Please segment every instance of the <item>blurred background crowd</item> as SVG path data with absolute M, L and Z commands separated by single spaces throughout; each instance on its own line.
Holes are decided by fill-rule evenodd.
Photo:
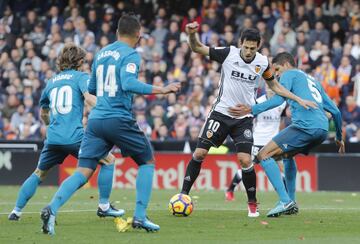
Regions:
M 142 65 L 139 77 L 141 81 L 160 86 L 173 81 L 183 82 L 181 93 L 166 95 L 135 96 L 133 110 L 140 127 L 152 140 L 195 140 L 218 92 L 219 65 L 205 57 L 192 53 L 187 44 L 187 37 L 184 30 L 186 24 L 193 21 L 200 23 L 200 38 L 203 43 L 211 47 L 237 45 L 240 33 L 245 28 L 254 27 L 260 31 L 263 39 L 260 52 L 270 58 L 283 50 L 294 54 L 299 68 L 311 74 L 320 81 L 328 94 L 342 111 L 346 141 L 360 143 L 360 2 L 352 0 L 306 0 L 302 1 L 234 0 L 205 0 L 201 1 L 181 0 L 54 0 L 50 1 L 34 0 L 0 0 L 0 139 L 21 140 L 44 139 L 46 132 L 46 128 L 39 119 L 39 98 L 47 80 L 56 73 L 56 59 L 65 42 L 75 42 L 87 51 L 85 70 L 89 72 L 94 55 L 103 47 L 116 40 L 116 31 L 117 21 L 123 12 L 133 12 L 139 15 L 143 28 L 143 36 L 137 48 L 142 57 Z M 288 108 L 284 114 L 283 126 L 287 125 L 292 117 Z M 330 128 L 329 141 L 335 136 L 333 122 L 329 120 Z M 258 91 L 258 95 L 264 94 L 264 82 L 260 82 Z

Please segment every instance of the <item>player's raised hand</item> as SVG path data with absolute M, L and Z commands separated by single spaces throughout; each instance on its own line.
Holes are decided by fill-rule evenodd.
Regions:
M 312 108 L 317 109 L 318 107 L 316 103 L 312 101 L 301 99 L 297 102 L 300 104 L 300 105 L 306 109 Z
M 228 110 L 229 114 L 235 117 L 240 117 L 248 114 L 251 113 L 252 110 L 251 107 L 245 105 L 239 104 L 234 107 L 230 107 Z
M 187 34 L 192 34 L 198 32 L 199 25 L 196 21 L 191 23 L 190 23 L 186 25 L 185 30 Z
M 345 144 L 343 140 L 337 140 L 335 141 L 336 143 L 339 148 L 338 152 L 341 154 L 344 154 L 345 152 Z
M 162 93 L 164 94 L 175 93 L 179 91 L 181 87 L 181 83 L 179 82 L 173 82 L 175 83 L 171 83 L 164 87 L 163 86 Z

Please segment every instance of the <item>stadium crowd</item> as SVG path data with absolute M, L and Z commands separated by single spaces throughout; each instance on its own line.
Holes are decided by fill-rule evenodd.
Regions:
M 142 55 L 142 65 L 139 77 L 142 81 L 156 85 L 163 85 L 170 81 L 182 81 L 183 87 L 180 93 L 166 96 L 161 95 L 135 96 L 133 110 L 140 127 L 153 140 L 195 140 L 218 92 L 218 86 L 220 65 L 190 51 L 184 29 L 187 23 L 195 21 L 201 24 L 200 38 L 203 43 L 210 46 L 224 46 L 235 45 L 243 28 L 255 27 L 261 32 L 263 39 L 261 52 L 270 58 L 279 52 L 288 51 L 295 55 L 299 68 L 311 74 L 320 81 L 328 94 L 342 111 L 346 140 L 352 142 L 360 142 L 360 7 L 359 1 L 349 0 L 340 1 L 336 0 L 275 1 L 261 0 L 205 0 L 201 1 L 179 0 L 132 0 L 46 1 L 34 0 L 22 1 L 16 0 L 12 1 L 0 0 L 0 138 L 10 140 L 44 139 L 46 132 L 46 128 L 39 119 L 39 98 L 47 80 L 56 73 L 56 59 L 65 42 L 73 42 L 87 50 L 85 70 L 90 73 L 91 63 L 98 50 L 115 40 L 117 21 L 123 12 L 134 12 L 140 16 L 143 27 L 143 36 L 136 50 Z M 330 141 L 335 135 L 335 127 L 330 119 L 330 135 Z M 258 95 L 264 92 L 264 84 L 259 84 Z M 291 113 L 287 109 L 286 116 Z

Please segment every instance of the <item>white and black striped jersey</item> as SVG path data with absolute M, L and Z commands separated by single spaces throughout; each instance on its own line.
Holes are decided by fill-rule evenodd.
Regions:
M 257 52 L 254 58 L 251 62 L 245 62 L 240 55 L 240 49 L 233 46 L 228 47 L 222 47 L 210 48 L 209 55 L 210 59 L 218 62 L 222 64 L 219 86 L 219 94 L 215 100 L 211 111 L 215 110 L 225 115 L 232 117 L 228 111 L 229 108 L 240 104 L 251 106 L 255 104 L 255 94 L 258 83 L 261 77 L 267 80 L 273 79 L 273 75 L 269 67 L 269 63 L 267 57 Z M 240 118 L 253 116 L 251 115 L 247 115 Z
M 286 106 L 286 102 L 285 102 L 279 106 L 261 113 L 256 116 L 256 120 L 254 124 L 253 131 L 254 145 L 263 146 L 267 144 L 274 136 L 278 134 L 281 120 L 281 115 Z M 264 103 L 267 99 L 266 94 L 256 99 L 257 103 Z

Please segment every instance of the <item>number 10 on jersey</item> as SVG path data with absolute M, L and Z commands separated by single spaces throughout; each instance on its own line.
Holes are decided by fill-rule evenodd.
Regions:
M 104 91 L 107 92 L 109 97 L 115 97 L 118 90 L 118 85 L 116 84 L 116 80 L 115 65 L 109 65 L 105 76 L 105 81 L 104 78 L 104 65 L 99 65 L 96 70 L 97 93 L 97 96 L 101 97 L 104 96 Z

